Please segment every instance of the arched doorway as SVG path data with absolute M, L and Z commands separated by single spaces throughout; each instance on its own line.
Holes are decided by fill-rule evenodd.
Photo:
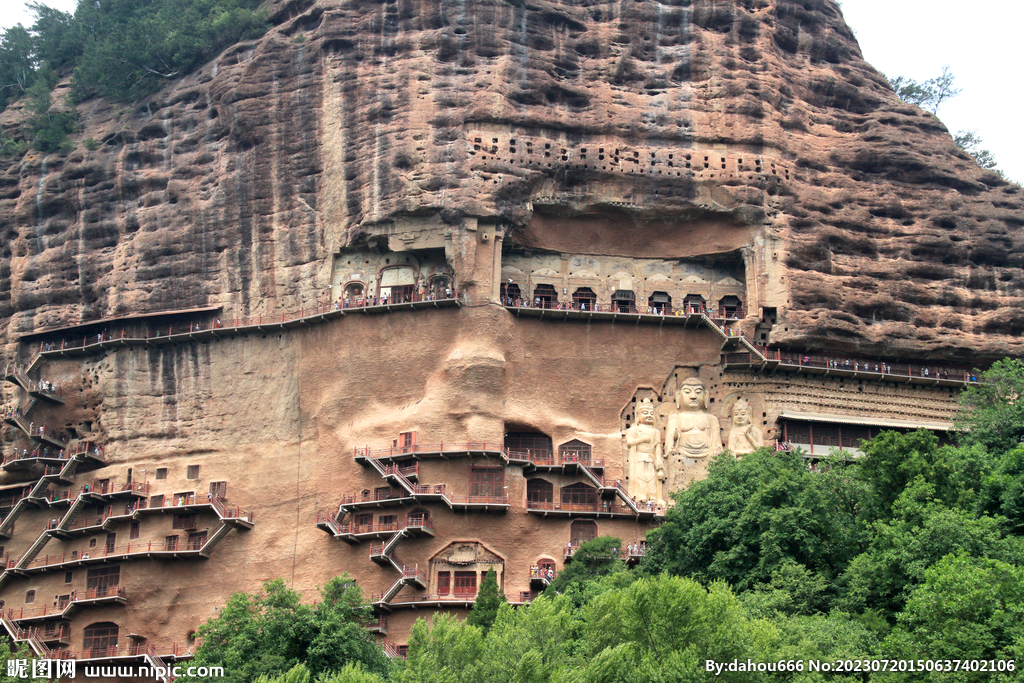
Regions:
M 612 295 L 613 311 L 623 313 L 633 313 L 637 312 L 635 304 L 635 293 L 630 290 L 616 290 Z
M 731 295 L 722 298 L 719 302 L 719 318 L 738 319 L 742 317 L 742 302 L 739 297 Z
M 596 522 L 589 520 L 575 520 L 570 527 L 570 543 L 574 548 L 578 548 L 581 543 L 595 539 L 598 534 L 598 528 Z
M 688 294 L 684 299 L 684 305 L 686 314 L 700 313 L 705 310 L 705 300 L 703 296 L 698 294 Z
M 584 310 L 591 311 L 595 310 L 597 298 L 595 293 L 588 287 L 579 287 L 573 294 L 573 306 L 578 310 Z
M 391 303 L 410 302 L 415 291 L 416 274 L 413 268 L 409 266 L 391 266 L 385 268 L 380 274 L 378 281 L 378 295 L 382 300 L 386 299 Z
M 364 297 L 365 288 L 363 282 L 351 282 L 346 284 L 344 290 L 344 297 L 347 303 L 353 303 Z
M 591 461 L 591 446 L 579 440 L 574 439 L 559 446 L 559 454 L 561 462 L 582 462 L 589 465 Z
M 540 432 L 515 431 L 506 433 L 504 439 L 504 446 L 507 450 L 517 452 L 517 456 L 535 462 L 547 463 L 553 461 L 552 454 L 552 440 L 550 436 Z
M 98 622 L 84 628 L 83 649 L 88 652 L 90 657 L 100 657 L 112 655 L 116 650 L 118 642 L 119 628 L 117 624 L 112 622 Z
M 596 511 L 597 507 L 597 489 L 584 483 L 577 483 L 561 488 L 561 505 L 564 510 L 573 510 Z
M 558 301 L 558 295 L 553 285 L 547 284 L 538 284 L 534 290 L 534 305 L 542 308 L 549 309 L 556 308 Z
M 664 315 L 669 315 L 673 312 L 671 305 L 672 301 L 671 296 L 665 292 L 657 291 L 651 294 L 649 298 L 650 307 L 652 313 L 656 313 Z
M 446 275 L 436 275 L 429 281 L 429 291 L 431 296 L 436 300 L 452 298 L 452 286 L 450 277 Z
M 527 502 L 535 507 L 550 507 L 553 503 L 553 484 L 543 479 L 531 479 L 527 481 Z
M 500 290 L 502 303 L 507 306 L 517 306 L 521 298 L 521 291 L 519 285 L 514 282 L 507 282 L 501 284 Z

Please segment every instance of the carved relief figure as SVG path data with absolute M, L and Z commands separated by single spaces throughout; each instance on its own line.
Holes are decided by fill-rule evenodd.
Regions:
M 659 506 L 664 506 L 664 498 L 663 485 L 666 477 L 660 431 L 654 425 L 656 408 L 650 399 L 644 399 L 636 405 L 636 424 L 622 434 L 626 451 L 625 471 L 629 479 L 627 492 L 638 501 L 650 501 Z
M 722 452 L 721 431 L 719 420 L 708 412 L 709 398 L 703 383 L 698 378 L 691 378 L 684 381 L 676 390 L 675 397 L 677 412 L 670 415 L 666 424 L 665 450 L 668 454 L 667 490 L 670 492 L 684 485 L 693 478 L 694 472 L 686 473 L 696 465 L 700 464 L 700 469 L 705 468 L 708 458 Z
M 751 419 L 751 408 L 749 402 L 743 398 L 739 398 L 732 407 L 732 425 L 728 438 L 728 448 L 736 455 L 751 453 L 764 445 L 763 435 L 760 429 L 753 425 Z

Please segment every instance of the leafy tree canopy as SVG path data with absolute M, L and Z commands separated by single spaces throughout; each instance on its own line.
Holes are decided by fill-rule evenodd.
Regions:
M 506 595 L 498 588 L 497 575 L 493 569 L 489 569 L 482 582 L 472 610 L 466 623 L 482 627 L 485 632 L 490 628 L 497 616 L 500 606 L 507 603 Z
M 989 370 L 981 373 L 980 382 L 970 384 L 960 396 L 959 401 L 961 409 L 956 425 L 961 432 L 963 442 L 980 444 L 993 453 L 1006 452 L 1024 443 L 1024 362 L 1018 359 L 1003 359 L 993 364 Z
M 301 604 L 299 594 L 287 588 L 281 579 L 265 582 L 262 591 L 255 594 L 240 593 L 233 595 L 217 616 L 199 628 L 198 635 L 202 643 L 194 659 L 196 666 L 223 666 L 228 675 L 223 679 L 229 683 L 248 683 L 261 676 L 272 678 L 290 672 L 298 664 L 304 664 L 309 674 L 315 677 L 323 673 L 339 671 L 352 662 L 372 673 L 384 673 L 389 667 L 384 653 L 374 642 L 366 626 L 372 617 L 372 609 L 363 599 L 361 591 L 347 575 L 333 578 L 320 589 L 320 600 L 313 606 Z

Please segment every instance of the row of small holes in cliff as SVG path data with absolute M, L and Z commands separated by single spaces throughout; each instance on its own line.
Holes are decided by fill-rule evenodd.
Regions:
M 551 142 L 535 142 L 521 138 L 509 138 L 507 142 L 507 156 L 500 156 L 499 147 L 504 148 L 505 144 L 499 138 L 482 133 L 470 133 L 467 141 L 468 153 L 482 161 L 540 168 L 567 167 L 623 173 L 696 177 L 738 177 L 744 174 L 751 180 L 755 174 L 764 178 L 773 177 L 790 180 L 790 169 L 763 156 L 740 153 L 675 149 L 621 148 L 596 146 L 567 148 Z

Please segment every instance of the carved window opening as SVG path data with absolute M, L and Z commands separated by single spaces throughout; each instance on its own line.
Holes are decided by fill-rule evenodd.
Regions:
M 547 570 L 556 571 L 556 561 L 550 558 L 545 557 L 538 560 L 537 565 L 541 570 Z
M 398 445 L 402 453 L 408 453 L 416 451 L 415 450 L 417 431 L 409 431 L 400 433 L 397 445 Z
M 540 307 L 550 309 L 558 305 L 558 295 L 554 286 L 549 284 L 538 284 L 534 290 L 534 305 Z
M 451 572 L 447 571 L 438 572 L 437 591 L 439 595 L 448 595 L 451 591 Z
M 431 294 L 436 300 L 450 297 L 451 281 L 447 275 L 441 275 L 432 277 L 429 284 Z
M 499 497 L 504 495 L 503 484 L 504 469 L 500 467 L 493 468 L 485 467 L 472 467 L 470 475 L 470 496 L 491 497 Z
M 702 295 L 696 294 L 688 294 L 684 299 L 684 305 L 686 313 L 699 313 L 705 311 L 705 299 Z
M 226 498 L 227 486 L 227 481 L 210 482 L 210 497 L 216 499 L 221 499 Z
M 505 433 L 504 445 L 507 450 L 516 451 L 520 457 L 543 464 L 552 462 L 553 445 L 551 437 L 539 432 L 516 431 Z
M 430 526 L 431 522 L 431 517 L 429 511 L 421 508 L 417 508 L 408 513 L 406 522 L 408 526 Z
M 650 306 L 652 310 L 664 315 L 668 315 L 672 313 L 672 301 L 671 297 L 667 292 L 657 291 L 651 294 L 649 298 Z
M 132 522 L 130 526 L 130 530 L 129 539 L 134 540 L 140 538 L 141 528 L 141 522 Z
M 559 446 L 559 455 L 562 462 L 580 462 L 587 464 L 591 464 L 591 446 L 581 441 L 574 439 Z
M 597 524 L 590 520 L 576 520 L 571 524 L 570 531 L 570 541 L 573 547 L 577 547 L 584 542 L 591 541 L 597 537 L 598 529 Z
M 155 495 L 150 498 L 149 507 L 152 508 L 159 508 L 164 506 L 164 495 Z
M 116 533 L 108 533 L 106 537 L 105 550 L 108 554 L 113 552 L 116 546 Z
M 189 465 L 187 468 L 187 479 L 191 480 L 198 479 L 199 475 L 200 467 L 199 465 Z
M 385 500 L 396 497 L 392 495 L 392 489 L 388 486 L 383 487 L 379 487 L 375 488 L 374 493 L 374 500 Z
M 117 624 L 110 622 L 101 622 L 90 625 L 84 629 L 83 648 L 89 652 L 91 657 L 100 657 L 115 651 L 118 643 L 119 629 Z
M 156 480 L 166 480 L 167 478 L 168 468 L 158 468 L 156 471 Z
M 580 287 L 573 294 L 573 307 L 579 310 L 586 310 L 593 311 L 597 301 L 596 295 L 590 287 Z
M 206 530 L 189 534 L 188 539 L 188 550 L 200 550 L 206 543 L 208 537 L 208 533 Z
M 635 313 L 637 310 L 635 304 L 635 294 L 630 290 L 616 290 L 612 295 L 612 302 L 614 311 L 624 313 Z
M 34 603 L 36 594 L 36 590 L 30 590 L 26 592 L 25 600 L 25 604 L 29 604 Z
M 398 526 L 397 519 L 398 521 L 398 516 L 393 514 L 381 515 L 378 518 L 378 524 L 381 530 L 397 530 Z
M 527 502 L 535 504 L 545 504 L 549 505 L 553 503 L 554 494 L 553 493 L 554 488 L 552 483 L 542 479 L 531 479 L 527 481 Z
M 456 571 L 454 574 L 454 591 L 455 595 L 469 596 L 477 594 L 477 573 L 474 571 Z
M 178 546 L 179 536 L 177 535 L 170 535 L 165 537 L 165 550 L 169 551 L 173 551 L 177 550 Z
M 722 298 L 719 302 L 719 316 L 725 318 L 738 318 L 742 317 L 742 302 L 739 297 L 730 295 Z
M 94 569 L 90 569 L 87 574 L 87 597 L 104 597 L 115 593 L 120 583 L 120 566 L 113 566 Z
M 564 509 L 582 508 L 587 510 L 596 509 L 597 503 L 597 491 L 595 488 L 582 483 L 578 483 L 561 488 L 561 502 Z
M 196 514 L 174 514 L 172 524 L 172 529 L 181 529 L 183 530 L 196 528 Z
M 346 299 L 352 300 L 362 298 L 364 291 L 364 285 L 359 282 L 352 282 L 345 285 L 344 295 Z
M 372 526 L 373 522 L 373 513 L 362 513 L 354 516 L 354 522 L 355 526 L 360 527 L 367 527 Z
M 500 292 L 504 305 L 517 305 L 522 297 L 521 291 L 519 285 L 513 282 L 509 283 L 501 283 Z

